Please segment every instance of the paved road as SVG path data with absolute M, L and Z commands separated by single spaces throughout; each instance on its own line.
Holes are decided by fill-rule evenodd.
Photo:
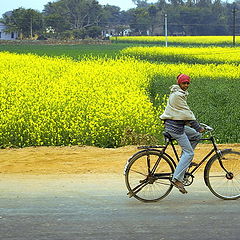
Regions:
M 114 175 L 106 177 L 106 175 L 40 176 L 31 176 L 25 177 L 13 175 L 1 175 L 0 186 L 0 240 L 64 240 L 111 239 L 115 240 L 122 239 L 126 240 L 130 239 L 173 240 L 191 239 L 198 240 L 212 239 L 236 240 L 240 238 L 240 200 L 234 201 L 225 201 L 218 199 L 208 191 L 202 180 L 198 180 L 188 188 L 190 194 L 182 195 L 175 188 L 168 197 L 158 203 L 150 204 L 142 203 L 134 199 L 127 199 L 123 176 Z

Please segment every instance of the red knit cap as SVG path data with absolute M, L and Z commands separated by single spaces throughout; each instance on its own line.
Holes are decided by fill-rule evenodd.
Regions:
M 190 77 L 187 75 L 183 74 L 179 74 L 177 77 L 177 83 L 179 84 L 185 82 L 191 83 L 190 82 Z

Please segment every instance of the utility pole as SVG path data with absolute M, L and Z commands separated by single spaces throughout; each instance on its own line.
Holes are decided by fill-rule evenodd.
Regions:
M 233 46 L 235 46 L 236 40 L 235 41 L 236 31 L 236 8 L 235 4 L 234 4 L 232 12 L 233 14 Z
M 164 18 L 165 26 L 165 45 L 167 48 L 168 44 L 168 32 L 167 19 L 167 14 L 165 14 L 165 20 Z

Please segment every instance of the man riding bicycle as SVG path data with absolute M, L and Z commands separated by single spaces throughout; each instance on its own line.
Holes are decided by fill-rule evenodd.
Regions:
M 177 76 L 177 85 L 172 85 L 170 94 L 167 105 L 164 112 L 160 117 L 164 122 L 165 127 L 165 131 L 169 133 L 172 138 L 176 139 L 178 143 L 182 148 L 182 152 L 180 160 L 177 166 L 173 175 L 172 182 L 173 185 L 178 188 L 181 193 L 188 193 L 184 187 L 183 182 L 184 175 L 190 164 L 197 165 L 192 161 L 194 154 L 194 150 L 201 137 L 201 133 L 206 130 L 200 126 L 195 117 L 193 113 L 190 109 L 187 103 L 188 89 L 190 82 L 190 76 L 183 74 Z

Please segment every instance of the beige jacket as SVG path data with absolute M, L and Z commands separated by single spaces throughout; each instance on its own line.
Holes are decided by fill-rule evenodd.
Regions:
M 164 112 L 160 117 L 163 120 L 171 119 L 172 120 L 196 120 L 196 119 L 193 113 L 190 109 L 187 103 L 187 100 L 188 92 L 183 90 L 178 86 L 180 85 L 174 85 L 170 88 L 171 90 L 167 105 Z

